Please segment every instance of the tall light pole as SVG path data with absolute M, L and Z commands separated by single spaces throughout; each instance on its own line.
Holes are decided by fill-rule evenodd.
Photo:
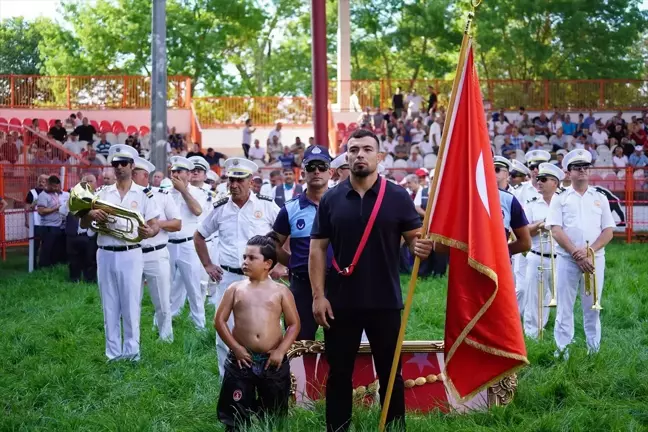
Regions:
M 166 0 L 153 0 L 152 23 L 152 47 L 151 112 L 151 137 L 150 141 L 151 151 L 150 161 L 162 172 L 167 173 L 167 156 L 166 152 L 167 132 L 167 64 L 166 41 Z

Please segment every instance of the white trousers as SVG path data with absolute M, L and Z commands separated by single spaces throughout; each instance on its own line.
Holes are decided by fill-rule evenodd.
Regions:
M 554 331 L 554 335 L 558 349 L 562 351 L 573 341 L 574 333 L 574 319 L 573 315 L 575 300 L 579 290 L 583 314 L 584 331 L 589 352 L 598 352 L 600 345 L 601 334 L 600 311 L 591 309 L 593 302 L 593 295 L 587 296 L 584 291 L 584 281 L 583 274 L 573 258 L 559 255 L 556 259 L 557 275 L 557 313 Z M 598 297 L 601 298 L 603 288 L 605 268 L 605 256 L 595 257 L 597 288 Z
M 526 294 L 526 257 L 522 254 L 513 255 L 512 260 L 514 275 L 516 295 L 518 306 L 519 311 L 521 316 L 523 316 L 525 311 L 526 303 L 525 292 Z
M 218 285 L 217 284 L 215 295 L 211 297 L 213 303 L 216 307 L 218 309 L 226 289 L 233 283 L 245 279 L 246 276 L 233 273 L 227 271 L 223 271 L 223 277 Z M 228 354 L 229 348 L 216 332 L 216 349 L 219 371 L 220 376 L 222 381 L 224 374 L 224 364 Z M 234 325 L 234 317 L 233 312 L 229 316 L 227 323 L 231 332 Z
M 171 282 L 169 252 L 167 247 L 158 250 L 143 254 L 144 266 L 143 276 L 146 281 L 155 311 L 154 322 L 158 329 L 160 339 L 166 341 L 173 341 L 172 319 L 170 309 L 170 296 Z
M 538 300 L 539 294 L 538 288 L 540 274 L 538 270 L 541 261 L 541 257 L 533 253 L 529 252 L 526 257 L 526 284 L 527 286 L 525 294 L 526 302 L 523 318 L 524 330 L 526 335 L 532 338 L 538 338 L 539 325 L 538 327 L 539 316 Z M 544 257 L 542 265 L 546 268 L 543 273 L 544 291 L 542 298 L 543 303 L 542 314 L 542 327 L 544 330 L 549 318 L 550 310 L 547 306 L 551 299 L 552 280 L 551 275 L 551 257 Z
M 187 298 L 189 300 L 190 312 L 190 317 L 198 329 L 205 329 L 205 318 L 204 297 L 202 293 L 200 284 L 202 267 L 195 249 L 193 241 L 188 241 L 178 244 L 169 243 L 168 246 L 170 257 L 170 270 L 173 277 L 171 289 L 171 312 L 172 316 L 178 315 L 182 309 Z
M 98 281 L 104 316 L 104 322 L 106 342 L 105 353 L 109 360 L 119 359 L 120 357 L 135 359 L 139 356 L 140 348 L 140 331 L 141 297 L 143 266 L 142 250 L 140 248 L 127 251 L 114 252 L 101 249 L 97 249 L 97 259 Z M 123 347 L 121 330 L 123 322 Z

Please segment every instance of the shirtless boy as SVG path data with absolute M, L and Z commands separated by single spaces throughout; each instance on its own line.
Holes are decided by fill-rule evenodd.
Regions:
M 242 269 L 248 279 L 233 283 L 226 291 L 215 315 L 214 325 L 219 335 L 230 349 L 225 365 L 225 371 L 218 404 L 218 417 L 229 431 L 244 430 L 252 414 L 287 415 L 290 386 L 290 369 L 286 354 L 300 332 L 300 322 L 293 296 L 288 288 L 269 279 L 269 273 L 277 262 L 276 247 L 273 240 L 265 236 L 255 236 L 248 241 Z M 234 326 L 231 333 L 226 322 L 233 311 L 234 317 Z M 280 319 L 283 313 L 286 331 L 283 335 Z

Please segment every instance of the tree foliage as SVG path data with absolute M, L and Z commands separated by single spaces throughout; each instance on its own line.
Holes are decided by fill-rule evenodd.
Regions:
M 640 10 L 641 0 L 501 0 L 497 2 L 484 2 L 478 10 L 474 26 L 478 61 L 482 77 L 524 80 L 566 78 L 639 78 L 644 76 L 648 49 L 644 32 L 648 20 L 646 12 Z M 167 0 L 168 74 L 191 76 L 197 93 L 238 95 L 309 95 L 311 90 L 310 0 Z M 62 23 L 42 18 L 29 22 L 19 18 L 0 22 L 0 73 L 63 75 L 100 75 L 149 74 L 151 59 L 150 41 L 152 0 L 61 0 Z M 449 77 L 454 70 L 468 4 L 445 0 L 353 0 L 351 4 L 352 34 L 352 78 L 356 80 L 386 79 L 394 87 L 396 82 Z M 327 25 L 330 79 L 335 79 L 337 23 L 337 1 L 327 1 Z

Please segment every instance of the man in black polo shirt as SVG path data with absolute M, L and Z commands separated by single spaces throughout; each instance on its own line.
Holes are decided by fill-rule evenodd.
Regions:
M 74 131 L 78 136 L 80 141 L 85 141 L 91 144 L 94 140 L 94 136 L 97 132 L 95 128 L 89 122 L 87 117 L 84 117 L 82 121 L 82 125 L 76 127 Z
M 326 354 L 330 369 L 326 389 L 326 409 L 327 431 L 345 431 L 349 429 L 352 411 L 352 379 L 353 369 L 363 330 L 366 331 L 380 383 L 380 398 L 383 403 L 400 327 L 403 304 L 398 268 L 401 236 L 405 238 L 413 253 L 424 259 L 428 257 L 433 245 L 432 241 L 419 239 L 421 220 L 410 197 L 404 189 L 378 176 L 377 166 L 381 158 L 378 138 L 368 130 L 358 129 L 351 134 L 348 141 L 347 156 L 352 175 L 322 197 L 312 229 L 309 262 L 309 273 L 313 294 L 313 313 L 318 324 L 324 327 Z M 404 427 L 404 387 L 400 369 L 395 382 L 387 419 L 388 424 Z M 326 295 L 324 290 L 327 250 L 330 242 L 333 248 L 334 266 L 344 269 L 328 281 Z M 371 220 L 375 222 L 364 245 L 360 240 Z M 374 213 L 374 206 L 382 193 L 383 197 L 378 213 Z

